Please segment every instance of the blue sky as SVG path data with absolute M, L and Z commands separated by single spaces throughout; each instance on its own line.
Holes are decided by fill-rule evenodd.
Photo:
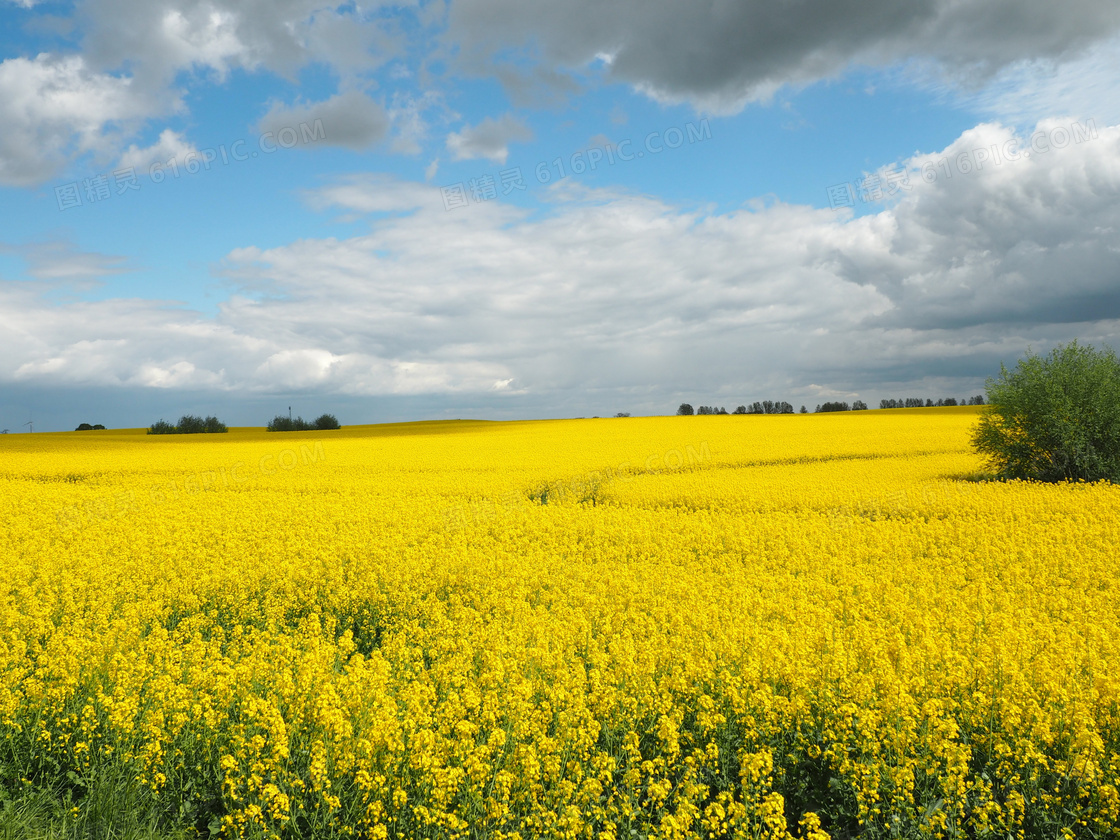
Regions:
M 465 416 L 499 418 L 671 413 L 680 401 L 729 407 L 767 398 L 812 406 L 828 399 L 975 395 L 1000 363 L 1072 339 L 1115 346 L 1120 308 L 1120 96 L 1120 7 L 1104 2 L 862 2 L 804 0 L 795 13 L 771 3 L 569 2 L 544 5 L 488 0 L 363 5 L 308 2 L 86 0 L 74 4 L 0 0 L 0 427 L 63 430 L 86 421 L 131 428 L 185 413 L 215 413 L 233 425 L 258 425 L 290 406 L 307 416 L 333 410 L 345 424 Z

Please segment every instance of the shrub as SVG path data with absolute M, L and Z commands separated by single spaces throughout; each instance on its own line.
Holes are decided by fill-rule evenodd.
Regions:
M 206 430 L 206 422 L 203 418 L 192 415 L 183 415 L 180 419 L 177 425 L 177 432 L 181 434 L 193 434 L 204 433 Z
M 1048 481 L 1109 479 L 1120 482 L 1120 364 L 1113 350 L 1098 351 L 1075 342 L 1057 347 L 1046 357 L 1029 354 L 1011 371 L 1001 364 L 1000 377 L 987 381 L 988 408 L 973 431 L 972 443 L 1001 477 Z
M 329 414 L 323 414 L 313 422 L 308 422 L 299 417 L 293 419 L 280 415 L 276 416 L 266 426 L 267 431 L 278 432 L 329 430 L 341 428 L 336 417 Z
M 148 434 L 188 434 L 211 433 L 228 433 L 228 427 L 214 416 L 203 418 L 191 415 L 183 415 L 177 425 L 172 425 L 161 419 L 146 430 Z

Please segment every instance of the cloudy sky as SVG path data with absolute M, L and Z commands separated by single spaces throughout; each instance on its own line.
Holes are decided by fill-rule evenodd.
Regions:
M 561 0 L 457 0 L 362 4 L 291 0 L 0 0 L 0 428 L 63 431 L 84 421 L 131 428 L 185 413 L 216 414 L 232 425 L 258 425 L 291 408 L 306 417 L 333 410 L 344 424 L 451 417 L 509 418 L 672 413 L 681 401 L 729 407 L 768 398 L 812 406 L 829 399 L 973 395 L 1006 362 L 1071 339 L 1120 348 L 1120 9 L 1115 0 L 796 0 Z

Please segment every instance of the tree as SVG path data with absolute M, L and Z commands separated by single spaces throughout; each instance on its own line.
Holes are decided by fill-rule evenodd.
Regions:
M 323 414 L 314 421 L 314 425 L 315 429 L 323 431 L 328 430 L 336 430 L 341 428 L 339 422 L 335 416 L 331 414 Z M 629 417 L 630 413 L 618 413 L 615 417 Z
M 854 400 L 852 406 L 852 411 L 860 411 L 867 410 L 868 408 L 867 404 L 860 400 Z
M 1120 362 L 1112 349 L 1099 351 L 1074 343 L 1056 347 L 1045 357 L 1028 353 L 1011 372 L 1002 364 L 999 378 L 987 380 L 987 400 L 989 405 L 974 430 L 972 443 L 1001 477 L 1047 481 L 1108 479 L 1120 483 Z
M 745 405 L 740 405 L 732 412 L 737 415 L 744 415 L 747 413 L 747 409 Z
M 677 415 L 684 416 L 692 416 L 694 412 L 692 405 L 686 403 L 682 403 L 679 407 L 677 411 Z
M 147 434 L 186 434 L 209 433 L 228 433 L 228 427 L 214 416 L 203 418 L 191 415 L 185 415 L 180 418 L 178 425 L 173 425 L 161 419 L 147 429 Z
M 316 429 L 316 425 L 304 420 L 299 416 L 293 419 L 287 416 L 281 415 L 277 415 L 266 427 L 266 431 L 279 432 L 302 431 L 310 431 Z
M 804 414 L 808 413 L 805 405 L 802 405 L 800 409 L 800 414 Z

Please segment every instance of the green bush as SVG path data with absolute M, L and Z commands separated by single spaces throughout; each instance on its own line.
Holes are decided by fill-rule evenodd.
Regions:
M 1031 354 L 1020 360 L 1013 372 L 1001 364 L 1000 378 L 987 381 L 988 408 L 973 433 L 972 443 L 1001 477 L 1047 481 L 1108 479 L 1120 482 L 1120 364 L 1113 350 L 1098 351 L 1075 342 L 1056 348 L 1045 358 Z
M 161 419 L 148 428 L 148 434 L 187 434 L 210 433 L 228 433 L 228 427 L 214 416 L 203 418 L 191 415 L 183 415 L 176 426 Z
M 313 425 L 302 419 L 302 417 L 296 417 L 294 420 L 288 417 L 277 415 L 266 427 L 266 431 L 279 432 L 302 431 L 308 431 L 314 429 Z
M 177 432 L 181 434 L 193 434 L 204 433 L 206 430 L 206 421 L 201 417 L 190 415 L 186 415 L 181 417 L 177 425 Z
M 266 427 L 267 431 L 279 432 L 323 430 L 331 430 L 341 428 L 336 417 L 330 414 L 323 414 L 312 423 L 304 420 L 300 416 L 293 419 L 280 415 L 276 416 Z

